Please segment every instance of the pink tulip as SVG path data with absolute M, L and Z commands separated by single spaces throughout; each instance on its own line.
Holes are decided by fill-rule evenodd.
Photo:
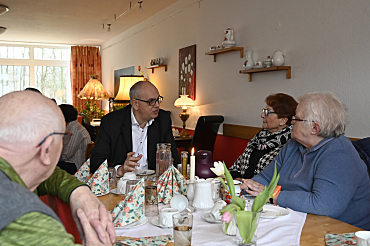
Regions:
M 229 223 L 231 219 L 231 214 L 229 212 L 225 211 L 222 216 L 221 221 L 224 222 Z

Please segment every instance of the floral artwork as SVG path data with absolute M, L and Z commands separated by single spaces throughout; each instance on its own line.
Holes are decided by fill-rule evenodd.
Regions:
M 195 100 L 196 77 L 196 45 L 192 45 L 181 49 L 179 51 L 179 95 L 183 95 L 183 88 L 185 88 L 185 94 L 190 96 L 189 97 L 193 100 Z

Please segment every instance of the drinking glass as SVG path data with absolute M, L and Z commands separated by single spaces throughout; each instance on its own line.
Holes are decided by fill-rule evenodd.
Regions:
M 114 167 L 110 167 L 108 168 L 109 176 L 109 189 L 111 190 L 117 188 L 117 180 L 116 169 Z
M 156 174 L 157 178 L 159 177 L 168 169 L 172 162 L 171 145 L 170 143 L 159 143 L 157 144 L 156 159 Z
M 152 184 L 149 184 L 147 181 L 145 184 L 145 216 L 149 217 L 156 216 L 159 214 L 158 206 L 158 202 L 157 189 L 156 183 Z
M 192 229 L 193 223 L 193 217 L 191 213 L 187 212 L 182 212 L 180 213 L 175 214 L 172 216 L 173 220 L 173 225 L 174 245 L 177 246 L 191 246 Z

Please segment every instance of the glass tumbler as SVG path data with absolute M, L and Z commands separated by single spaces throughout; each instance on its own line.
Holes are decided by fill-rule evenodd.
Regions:
M 156 159 L 156 174 L 157 178 L 161 176 L 169 167 L 170 166 L 172 161 L 171 144 L 169 143 L 159 143 L 157 144 Z

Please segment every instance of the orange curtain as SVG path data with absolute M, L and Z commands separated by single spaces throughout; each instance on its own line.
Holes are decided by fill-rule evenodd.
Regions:
M 94 74 L 99 76 L 99 80 L 101 81 L 101 60 L 100 51 L 98 47 L 79 46 L 72 46 L 71 49 L 71 81 L 73 104 L 74 107 L 83 109 L 83 100 L 79 99 L 77 96 L 90 79 L 90 75 Z

